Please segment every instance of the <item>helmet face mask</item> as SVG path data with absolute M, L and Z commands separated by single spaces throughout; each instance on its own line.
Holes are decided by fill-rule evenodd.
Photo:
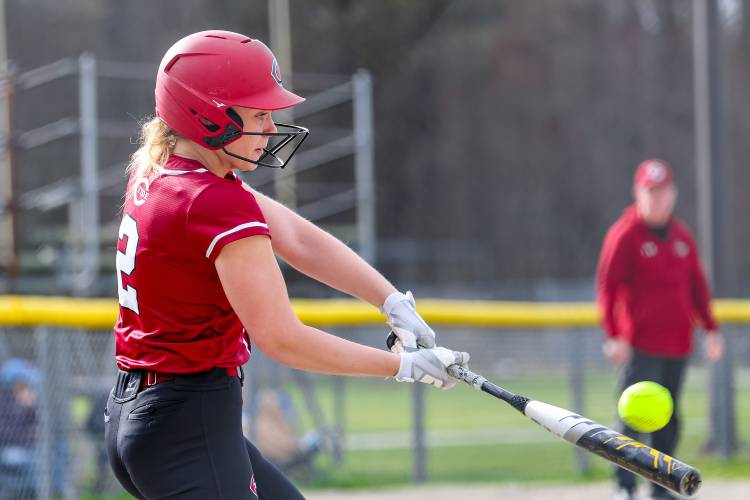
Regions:
M 264 148 L 264 152 L 257 161 L 240 155 L 227 150 L 225 146 L 230 143 L 225 143 L 221 148 L 224 153 L 230 156 L 261 166 L 272 168 L 279 168 L 283 169 L 289 162 L 291 158 L 309 134 L 309 130 L 304 127 L 288 124 L 276 123 L 277 130 L 283 128 L 287 130 L 273 133 L 255 132 L 237 132 L 230 141 L 231 143 L 242 135 L 261 136 L 269 136 L 269 145 Z
M 176 42 L 164 55 L 158 71 L 155 91 L 157 116 L 182 136 L 204 147 L 214 150 L 222 149 L 228 155 L 257 165 L 282 169 L 310 132 L 306 128 L 293 125 L 276 124 L 284 130 L 273 133 L 257 132 L 244 132 L 241 117 L 231 108 L 238 107 L 272 111 L 292 107 L 305 100 L 283 87 L 277 62 L 272 52 L 261 42 L 236 33 L 226 31 L 212 30 L 192 34 Z M 239 139 L 243 135 L 261 135 L 270 137 L 269 144 L 257 161 L 226 150 L 229 144 Z

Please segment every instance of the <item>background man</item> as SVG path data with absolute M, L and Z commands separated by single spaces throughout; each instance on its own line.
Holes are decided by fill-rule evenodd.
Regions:
M 671 455 L 677 444 L 679 428 L 679 399 L 686 362 L 692 350 L 692 330 L 697 321 L 707 333 L 706 356 L 711 363 L 722 356 L 723 342 L 710 308 L 710 294 L 694 239 L 685 225 L 672 216 L 677 195 L 671 167 L 663 160 L 649 159 L 640 164 L 635 172 L 633 191 L 635 201 L 610 228 L 605 238 L 598 265 L 597 282 L 597 300 L 602 313 L 603 327 L 606 337 L 603 350 L 613 363 L 624 368 L 621 379 L 620 392 L 633 383 L 645 380 L 656 381 L 671 391 L 675 404 L 675 413 L 667 426 L 653 434 L 651 443 L 654 448 Z M 618 499 L 626 500 L 635 498 L 635 476 L 617 467 Z M 672 498 L 665 489 L 652 485 L 652 498 Z M 621 423 L 621 432 L 638 440 L 638 433 Z

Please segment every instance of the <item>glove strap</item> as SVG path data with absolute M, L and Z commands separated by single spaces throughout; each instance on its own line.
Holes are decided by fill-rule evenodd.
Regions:
M 404 294 L 398 291 L 397 291 L 390 294 L 386 299 L 380 309 L 381 313 L 385 314 L 389 316 L 397 304 L 403 301 L 408 301 L 414 308 L 415 304 L 411 291 L 406 293 L 408 294 Z
M 404 352 L 400 353 L 400 367 L 398 372 L 395 376 L 395 379 L 400 382 L 415 382 L 415 380 L 411 377 L 412 373 L 412 368 L 413 362 L 411 354 Z

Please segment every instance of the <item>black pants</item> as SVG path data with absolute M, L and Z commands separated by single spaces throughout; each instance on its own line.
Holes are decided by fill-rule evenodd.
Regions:
M 629 386 L 640 381 L 654 381 L 664 386 L 671 392 L 674 403 L 674 413 L 668 424 L 660 430 L 650 434 L 651 438 L 650 445 L 657 450 L 673 456 L 679 436 L 680 424 L 678 412 L 679 402 L 687 359 L 681 358 L 670 358 L 650 355 L 634 350 L 631 358 L 624 370 L 617 397 Z M 618 484 L 621 488 L 635 489 L 635 475 L 617 466 L 615 472 Z M 620 432 L 637 440 L 641 440 L 641 434 L 621 422 L 618 427 Z M 652 484 L 652 493 L 657 494 L 663 494 L 668 491 L 656 484 Z
M 227 375 L 225 370 L 216 369 L 206 373 L 179 377 L 139 391 L 141 372 L 120 372 L 107 403 L 105 413 L 105 436 L 110 464 L 118 480 L 129 493 L 139 499 L 212 500 L 303 499 L 302 495 L 283 474 L 264 458 L 261 454 L 242 434 L 241 421 L 242 402 L 240 380 Z

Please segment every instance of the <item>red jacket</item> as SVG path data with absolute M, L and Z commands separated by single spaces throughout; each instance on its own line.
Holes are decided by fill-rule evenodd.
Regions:
M 694 239 L 684 224 L 672 218 L 666 238 L 660 238 L 643 222 L 634 206 L 629 206 L 609 230 L 605 238 L 598 265 L 597 280 L 597 299 L 606 336 L 627 339 L 634 348 L 649 354 L 673 357 L 686 357 L 692 350 L 692 329 L 697 320 L 707 332 L 715 332 L 719 329 L 710 309 L 710 295 Z

